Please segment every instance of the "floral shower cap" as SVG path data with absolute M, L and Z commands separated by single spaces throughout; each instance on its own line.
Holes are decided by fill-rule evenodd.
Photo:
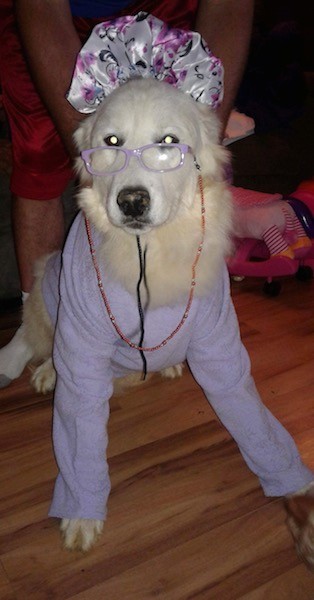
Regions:
M 200 35 L 196 32 L 170 28 L 162 21 L 147 13 L 141 12 L 134 16 L 125 16 L 103 22 L 95 26 L 89 38 L 78 56 L 70 89 L 67 95 L 68 101 L 80 112 L 85 114 L 94 112 L 103 99 L 121 84 L 134 77 L 152 77 L 170 84 L 191 96 L 195 100 L 209 105 L 215 109 L 220 104 L 223 94 L 223 68 L 220 60 L 213 55 Z

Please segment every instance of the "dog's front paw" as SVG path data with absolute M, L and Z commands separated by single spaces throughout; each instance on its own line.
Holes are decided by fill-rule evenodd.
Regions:
M 94 546 L 103 529 L 103 521 L 94 519 L 62 519 L 60 529 L 61 529 L 64 547 L 69 550 L 74 550 L 86 552 Z
M 183 369 L 184 367 L 183 363 L 177 363 L 179 364 L 164 369 L 160 372 L 162 377 L 172 379 L 177 378 L 182 376 Z
M 31 378 L 31 382 L 36 391 L 44 394 L 54 390 L 56 382 L 56 373 L 51 358 L 49 358 L 35 369 Z
M 295 542 L 297 554 L 311 570 L 314 570 L 314 483 L 307 488 L 290 496 L 285 499 L 285 506 L 288 514 L 287 523 Z

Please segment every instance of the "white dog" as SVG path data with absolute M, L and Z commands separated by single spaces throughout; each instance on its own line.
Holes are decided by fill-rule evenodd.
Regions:
M 42 392 L 55 386 L 55 368 L 57 373 L 54 413 L 54 443 L 59 469 L 50 515 L 60 517 L 65 547 L 87 550 L 93 545 L 102 528 L 110 486 L 105 455 L 107 440 L 105 427 L 115 378 L 143 371 L 166 371 L 169 376 L 180 372 L 180 364 L 186 359 L 193 374 L 221 420 L 236 440 L 247 464 L 258 477 L 266 494 L 280 496 L 295 492 L 313 480 L 313 474 L 303 465 L 292 438 L 262 404 L 251 377 L 249 359 L 240 339 L 236 316 L 230 299 L 229 282 L 224 260 L 228 251 L 231 222 L 230 196 L 224 178 L 227 155 L 218 142 L 219 125 L 212 111 L 166 83 L 147 79 L 130 81 L 109 95 L 94 114 L 83 122 L 76 134 L 76 141 L 85 161 L 77 159 L 82 186 L 79 196 L 80 212 L 71 229 L 62 256 L 54 255 L 39 268 L 36 284 L 25 306 L 24 331 L 27 359 L 41 361 L 33 376 L 34 386 Z

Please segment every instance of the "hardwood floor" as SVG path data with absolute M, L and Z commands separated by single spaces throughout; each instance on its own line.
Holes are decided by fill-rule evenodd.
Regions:
M 143 600 L 155 598 L 166 600 L 314 600 L 314 577 L 298 559 L 285 523 L 285 514 L 281 499 L 266 499 L 256 478 L 247 468 L 234 442 L 219 422 L 186 368 L 181 380 L 172 381 L 150 380 L 144 387 L 111 401 L 109 460 L 112 483 L 108 517 L 102 538 L 90 555 L 68 553 L 61 548 L 57 520 L 46 518 L 56 472 L 51 441 L 51 418 L 52 396 L 37 396 L 28 383 L 29 371 L 11 386 L 0 392 L 0 433 L 1 455 L 0 488 L 0 600 L 66 600 Z M 280 296 L 274 299 L 263 297 L 260 280 L 247 280 L 231 284 L 243 338 L 251 356 L 253 372 L 264 402 L 292 433 L 307 464 L 314 469 L 314 282 L 301 283 L 291 278 L 285 281 Z M 0 345 L 8 341 L 18 323 L 18 313 L 0 316 Z

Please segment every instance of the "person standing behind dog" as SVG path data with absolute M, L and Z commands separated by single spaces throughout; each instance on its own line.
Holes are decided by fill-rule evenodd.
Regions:
M 173 27 L 198 30 L 214 54 L 222 60 L 225 72 L 225 89 L 224 100 L 218 110 L 223 134 L 245 67 L 251 34 L 254 6 L 254 0 L 138 0 L 134 2 L 127 0 L 0 0 L 0 78 L 4 104 L 11 130 L 13 154 L 13 167 L 11 181 L 13 231 L 23 299 L 27 297 L 33 282 L 33 267 L 37 259 L 61 247 L 64 239 L 64 222 L 61 196 L 73 175 L 71 162 L 76 153 L 73 141 L 73 133 L 83 116 L 68 103 L 65 96 L 70 84 L 77 54 L 97 23 L 112 17 L 136 13 L 143 10 L 154 15 Z M 25 360 L 25 348 L 21 327 L 7 346 L 0 351 L 0 387 L 3 387 L 20 374 Z

